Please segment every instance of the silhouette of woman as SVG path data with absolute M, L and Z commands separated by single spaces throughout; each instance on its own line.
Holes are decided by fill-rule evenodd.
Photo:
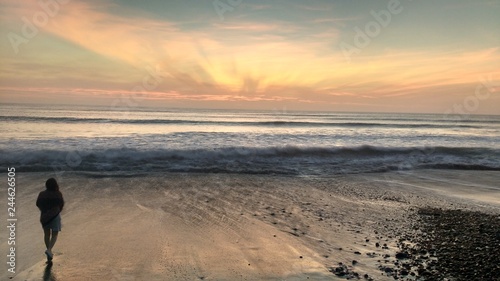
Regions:
M 44 240 L 46 247 L 45 253 L 47 257 L 48 262 L 52 262 L 53 256 L 52 249 L 56 243 L 59 231 L 61 231 L 61 218 L 60 213 L 63 209 L 64 205 L 64 200 L 62 194 L 59 190 L 58 182 L 54 178 L 50 178 L 45 182 L 46 190 L 39 193 L 36 203 L 36 205 L 41 211 L 40 221 L 44 231 Z

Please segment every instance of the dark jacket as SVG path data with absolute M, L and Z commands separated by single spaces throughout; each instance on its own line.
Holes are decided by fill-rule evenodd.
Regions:
M 39 193 L 36 203 L 36 205 L 41 211 L 40 221 L 42 224 L 44 226 L 51 222 L 63 209 L 64 205 L 64 200 L 61 192 L 55 191 L 46 190 Z

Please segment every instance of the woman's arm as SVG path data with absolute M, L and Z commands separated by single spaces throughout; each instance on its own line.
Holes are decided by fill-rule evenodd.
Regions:
M 61 194 L 60 201 L 61 199 L 60 207 L 60 211 L 62 211 L 65 203 L 64 200 L 63 195 L 62 197 L 62 192 Z
M 37 198 L 36 202 L 36 206 L 41 210 L 41 193 L 40 193 Z

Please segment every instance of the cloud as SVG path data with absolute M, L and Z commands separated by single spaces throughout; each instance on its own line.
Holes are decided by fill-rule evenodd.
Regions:
M 282 27 L 277 24 L 252 23 L 230 23 L 232 24 L 224 23 L 214 23 L 213 25 L 215 29 L 232 30 L 250 32 L 266 32 L 273 31 L 282 30 Z
M 312 23 L 320 24 L 331 23 L 340 23 L 358 20 L 361 18 L 359 17 L 329 17 L 325 18 L 316 18 L 312 20 Z
M 129 95 L 132 87 L 139 85 L 150 69 L 160 69 L 162 81 L 156 88 L 148 92 L 148 99 L 162 100 L 197 100 L 262 102 L 266 101 L 317 104 L 368 104 L 366 100 L 388 103 L 389 99 L 407 100 L 419 96 L 428 97 L 430 92 L 446 94 L 449 101 L 456 91 L 466 91 L 476 83 L 481 75 L 499 74 L 500 48 L 487 46 L 474 49 L 440 49 L 418 46 L 402 49 L 382 42 L 383 38 L 376 38 L 384 48 L 367 48 L 347 62 L 337 45 L 345 30 L 336 27 L 359 19 L 355 17 L 327 16 L 306 16 L 318 10 L 326 11 L 332 7 L 331 3 L 318 2 L 308 5 L 291 5 L 300 16 L 300 21 L 269 18 L 265 20 L 249 17 L 222 22 L 216 20 L 194 25 L 170 19 L 155 17 L 109 1 L 94 1 L 88 2 L 71 0 L 40 30 L 45 36 L 31 46 L 39 46 L 40 50 L 29 50 L 17 57 L 1 56 L 6 69 L 0 76 L 3 86 L 19 85 L 20 89 L 15 93 L 44 93 L 55 95 L 69 94 L 73 95 L 106 98 L 122 94 Z M 21 17 L 32 15 L 41 10 L 36 1 L 3 2 L 2 22 L 14 27 Z M 56 56 L 67 58 L 73 55 L 50 49 L 56 45 L 51 38 L 65 41 L 91 53 L 87 58 L 90 62 L 71 65 Z M 245 2 L 245 7 L 259 11 L 273 8 L 268 5 L 258 5 Z M 23 90 L 21 86 L 24 77 L 30 77 Z

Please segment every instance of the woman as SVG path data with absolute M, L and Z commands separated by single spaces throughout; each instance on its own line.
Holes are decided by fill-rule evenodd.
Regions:
M 46 190 L 39 193 L 36 203 L 41 212 L 40 221 L 44 231 L 44 239 L 47 250 L 45 252 L 49 263 L 53 257 L 52 249 L 57 240 L 58 232 L 61 231 L 61 220 L 60 213 L 63 209 L 64 205 L 64 200 L 62 194 L 59 190 L 57 182 L 54 178 L 50 178 L 45 182 Z

